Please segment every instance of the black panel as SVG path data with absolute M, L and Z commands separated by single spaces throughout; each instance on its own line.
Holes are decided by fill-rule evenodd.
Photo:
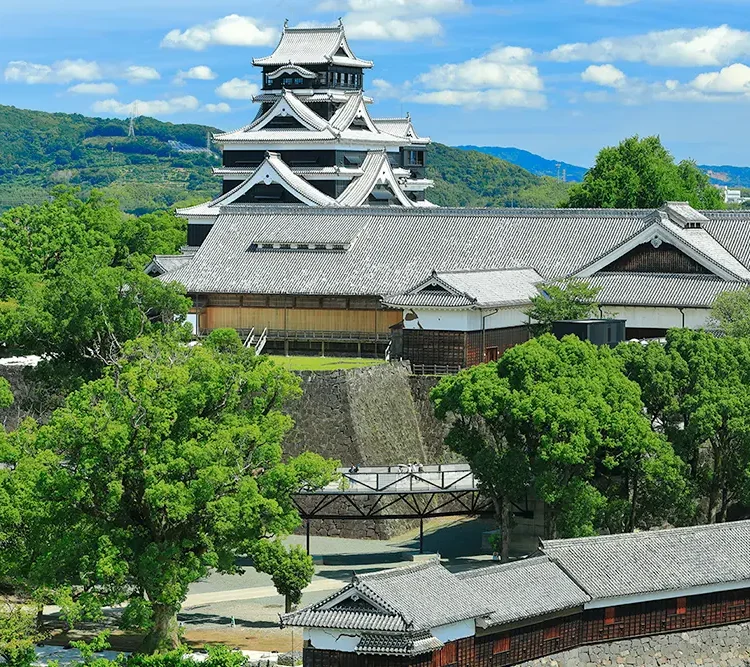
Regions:
M 188 246 L 200 246 L 203 242 L 212 228 L 212 224 L 189 223 L 187 233 L 187 242 Z

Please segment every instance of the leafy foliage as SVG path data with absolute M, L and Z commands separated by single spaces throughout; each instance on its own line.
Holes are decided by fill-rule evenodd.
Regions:
M 668 201 L 687 201 L 697 209 L 719 209 L 724 207 L 722 194 L 711 185 L 709 178 L 692 161 L 685 161 L 675 164 L 674 158 L 662 145 L 658 136 L 642 138 L 635 136 L 622 141 L 617 147 L 606 147 L 600 152 L 593 168 L 586 173 L 582 183 L 574 185 L 564 206 L 572 208 L 656 208 Z
M 136 219 L 123 215 L 115 203 L 96 193 L 82 201 L 72 189 L 60 187 L 52 200 L 37 206 L 25 206 L 10 210 L 0 217 L 0 341 L 23 352 L 46 355 L 50 365 L 68 364 L 89 377 L 117 357 L 124 342 L 145 334 L 180 330 L 189 304 L 180 287 L 161 283 L 146 276 L 142 269 L 152 254 L 176 252 L 184 237 L 184 223 L 168 213 L 152 214 Z M 49 368 L 39 368 L 40 373 L 49 377 Z
M 730 292 L 725 292 L 719 295 L 712 306 L 712 320 L 711 325 L 728 336 L 741 337 L 750 337 L 750 287 L 740 291 Z
M 0 657 L 8 667 L 29 667 L 35 662 L 35 644 L 42 638 L 37 631 L 35 614 L 23 605 L 5 601 L 0 603 Z
M 581 279 L 570 279 L 557 284 L 541 285 L 540 294 L 531 298 L 531 308 L 523 313 L 538 323 L 532 326 L 537 333 L 550 332 L 552 323 L 561 320 L 572 320 L 590 318 L 598 308 L 596 298 L 601 288 L 593 287 Z
M 674 329 L 668 332 L 666 347 L 654 342 L 645 347 L 638 344 L 622 344 L 617 351 L 624 361 L 626 373 L 642 386 L 646 407 L 654 423 L 666 436 L 676 451 L 688 465 L 689 479 L 703 500 L 703 520 L 709 523 L 726 520 L 733 503 L 750 504 L 750 341 L 742 338 L 717 338 L 704 332 Z
M 571 335 L 560 341 L 548 334 L 509 350 L 498 362 L 476 367 L 441 381 L 431 394 L 439 418 L 453 420 L 446 444 L 469 461 L 482 486 L 495 503 L 503 540 L 502 557 L 507 559 L 510 542 L 509 505 L 521 501 L 530 487 L 545 504 L 546 538 L 590 535 L 604 528 L 615 533 L 651 526 L 657 519 L 679 521 L 690 506 L 680 460 L 663 437 L 653 431 L 643 409 L 638 386 L 623 374 L 620 361 L 608 347 L 598 348 Z
M 136 605 L 128 620 L 141 619 L 150 629 L 143 648 L 148 652 L 179 646 L 176 615 L 191 583 L 207 575 L 210 568 L 223 573 L 237 573 L 236 556 L 252 552 L 259 540 L 290 533 L 300 521 L 290 495 L 305 483 L 321 487 L 332 479 L 337 463 L 309 453 L 282 463 L 281 440 L 293 423 L 280 409 L 284 401 L 299 394 L 299 380 L 284 369 L 244 348 L 235 331 L 217 330 L 202 345 L 190 348 L 161 335 L 126 343 L 123 357 L 98 380 L 89 382 L 69 396 L 44 427 L 29 423 L 10 435 L 0 482 L 0 536 L 7 535 L 0 564 L 35 585 L 70 586 L 78 600 L 89 599 L 98 606 L 128 601 Z
M 286 547 L 282 542 L 276 540 L 259 542 L 253 551 L 253 563 L 257 570 L 271 575 L 276 590 L 285 597 L 285 605 L 287 613 L 301 601 L 302 592 L 311 582 L 315 571 L 312 558 L 299 546 Z

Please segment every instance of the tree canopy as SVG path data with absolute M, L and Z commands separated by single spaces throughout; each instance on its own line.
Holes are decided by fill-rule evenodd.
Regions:
M 559 340 L 548 334 L 508 350 L 498 362 L 476 367 L 444 380 L 431 392 L 438 417 L 452 421 L 446 444 L 469 461 L 485 492 L 493 499 L 503 535 L 502 558 L 508 559 L 512 505 L 522 502 L 529 490 L 545 503 L 546 538 L 590 535 L 604 529 L 613 532 L 629 531 L 667 519 L 678 522 L 689 509 L 682 463 L 663 436 L 653 431 L 644 410 L 638 385 L 624 376 L 619 358 L 607 347 L 596 347 L 571 335 Z
M 285 610 L 288 614 L 301 600 L 303 590 L 311 583 L 315 570 L 312 558 L 300 547 L 296 545 L 287 548 L 280 540 L 259 542 L 255 547 L 252 553 L 254 566 L 258 571 L 270 574 L 277 592 L 285 597 Z
M 50 202 L 35 206 L 26 206 L 10 210 L 0 217 L 0 341 L 22 353 L 44 355 L 48 364 L 75 367 L 75 374 L 91 378 L 115 359 L 126 341 L 158 331 L 177 333 L 182 326 L 189 304 L 180 287 L 155 281 L 144 274 L 143 269 L 152 254 L 176 252 L 184 237 L 184 223 L 170 214 L 154 214 L 138 219 L 121 214 L 116 203 L 95 193 L 83 201 L 72 189 L 60 188 Z M 49 368 L 39 374 L 50 377 Z
M 176 615 L 190 585 L 213 569 L 225 573 L 237 572 L 236 556 L 253 552 L 259 541 L 290 533 L 300 522 L 290 495 L 306 483 L 320 487 L 331 481 L 337 464 L 309 452 L 282 463 L 281 440 L 293 423 L 281 410 L 284 401 L 300 393 L 298 377 L 244 348 L 235 331 L 213 332 L 201 345 L 190 348 L 165 336 L 146 337 L 124 344 L 122 357 L 102 375 L 73 392 L 43 427 L 29 421 L 7 437 L 0 468 L 0 577 L 24 580 L 34 587 L 67 587 L 75 603 L 97 609 L 102 605 L 128 601 L 125 622 L 148 630 L 144 651 L 178 646 Z
M 711 185 L 709 177 L 701 171 L 694 162 L 687 160 L 677 163 L 657 136 L 642 138 L 635 136 L 624 140 L 617 147 L 607 147 L 601 150 L 592 169 L 587 172 L 582 182 L 572 187 L 564 206 L 571 208 L 658 208 L 668 201 L 687 201 L 697 209 L 722 209 L 724 205 L 721 193 Z
M 523 313 L 537 323 L 531 327 L 537 333 L 550 332 L 553 321 L 583 319 L 588 318 L 595 314 L 598 307 L 596 298 L 601 288 L 593 287 L 581 279 L 570 279 L 556 284 L 547 284 L 539 287 L 540 294 L 531 298 L 531 308 Z
M 750 287 L 739 291 L 725 292 L 717 297 L 712 307 L 712 320 L 711 325 L 726 335 L 736 337 L 750 337 Z

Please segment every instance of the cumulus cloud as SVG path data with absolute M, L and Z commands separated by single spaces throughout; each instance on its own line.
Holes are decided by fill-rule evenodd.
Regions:
M 494 109 L 513 107 L 542 108 L 547 105 L 544 93 L 544 83 L 536 67 L 529 62 L 533 54 L 532 50 L 510 46 L 501 46 L 480 57 L 461 62 L 434 66 L 415 80 L 414 85 L 417 90 L 407 97 L 417 103 L 473 107 L 483 106 Z
M 744 64 L 738 63 L 724 68 L 717 72 L 712 72 L 700 74 L 691 82 L 691 86 L 695 89 L 705 92 L 716 93 L 750 93 L 750 67 Z
M 734 29 L 726 24 L 715 28 L 675 29 L 619 38 L 609 38 L 589 43 L 574 43 L 561 45 L 548 54 L 551 59 L 563 62 L 581 61 L 604 62 L 614 62 L 619 61 L 642 62 L 660 66 L 719 66 L 746 55 L 750 54 L 750 32 Z
M 276 28 L 266 27 L 260 22 L 251 17 L 232 14 L 212 22 L 193 26 L 183 30 L 175 29 L 169 32 L 163 39 L 161 43 L 161 47 L 186 49 L 200 51 L 214 45 L 241 46 L 265 46 L 274 45 L 278 38 L 278 32 Z
M 627 83 L 627 77 L 622 71 L 610 64 L 600 65 L 601 66 L 593 65 L 588 67 L 581 75 L 583 81 L 606 87 L 619 88 L 623 86 Z
M 500 47 L 481 57 L 468 60 L 462 63 L 435 66 L 429 71 L 418 78 L 418 82 L 431 89 L 458 90 L 475 90 L 479 88 L 496 88 L 539 91 L 543 89 L 543 83 L 537 68 L 526 61 L 532 56 L 531 50 L 517 47 Z
M 419 93 L 413 96 L 410 100 L 422 104 L 432 104 L 448 106 L 462 106 L 470 108 L 484 107 L 491 109 L 503 109 L 511 107 L 534 108 L 544 108 L 546 104 L 546 98 L 542 93 L 525 90 L 506 89 L 500 90 L 469 91 L 465 90 L 447 90 Z
M 79 94 L 104 95 L 113 95 L 118 93 L 118 87 L 114 83 L 102 82 L 100 83 L 80 83 L 73 86 L 68 89 L 68 92 Z
M 139 83 L 149 81 L 153 81 L 161 79 L 161 75 L 155 68 L 147 66 L 128 66 L 124 73 L 124 78 L 128 80 L 131 83 Z
M 58 61 L 50 65 L 32 63 L 25 61 L 13 61 L 9 63 L 4 72 L 5 81 L 31 84 L 66 84 L 75 81 L 95 81 L 103 78 L 101 65 L 94 61 L 88 61 L 80 60 L 66 60 Z
M 435 17 L 441 14 L 455 13 L 465 10 L 467 6 L 466 0 L 326 0 L 317 7 L 322 11 L 347 11 L 343 19 L 348 36 L 354 39 L 376 40 L 410 42 L 426 38 L 437 37 L 443 33 L 443 26 Z
M 250 100 L 261 91 L 258 85 L 247 80 L 238 78 L 233 78 L 217 87 L 215 91 L 218 96 L 229 99 Z
M 209 103 L 204 106 L 203 110 L 210 113 L 226 113 L 231 112 L 231 108 L 229 104 L 222 102 L 215 104 Z
M 200 65 L 191 68 L 185 71 L 181 70 L 176 74 L 175 81 L 176 83 L 181 84 L 186 80 L 200 80 L 207 81 L 216 79 L 218 75 L 209 67 L 204 65 Z
M 184 96 L 167 99 L 146 101 L 138 100 L 128 103 L 124 103 L 114 99 L 101 100 L 94 103 L 91 109 L 97 113 L 109 113 L 120 116 L 127 116 L 134 112 L 141 116 L 161 116 L 196 110 L 200 107 L 200 102 L 193 96 Z

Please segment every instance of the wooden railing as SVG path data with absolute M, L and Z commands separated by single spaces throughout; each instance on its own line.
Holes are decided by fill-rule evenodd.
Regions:
M 454 375 L 460 372 L 463 368 L 459 365 L 417 364 L 411 363 L 412 375 Z

